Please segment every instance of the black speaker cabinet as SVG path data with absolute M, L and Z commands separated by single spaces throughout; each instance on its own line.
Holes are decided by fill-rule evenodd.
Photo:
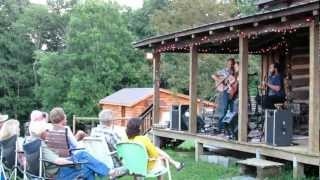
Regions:
M 170 128 L 174 130 L 181 130 L 181 124 L 180 120 L 181 122 L 180 113 L 180 106 L 178 105 L 173 105 L 171 109 L 171 119 Z
M 183 130 L 184 131 L 188 130 L 189 122 L 189 118 L 190 117 L 186 116 L 186 112 L 190 111 L 189 110 L 189 105 L 173 105 L 171 109 L 171 119 L 170 128 L 174 130 L 179 130 L 179 131 Z
M 181 126 L 181 130 L 186 131 L 189 129 L 189 115 L 190 117 L 189 110 L 189 105 L 181 105 L 180 108 Z
M 288 110 L 265 110 L 265 136 L 266 144 L 276 146 L 287 146 L 291 145 L 292 136 L 293 130 L 293 118 L 292 113 Z

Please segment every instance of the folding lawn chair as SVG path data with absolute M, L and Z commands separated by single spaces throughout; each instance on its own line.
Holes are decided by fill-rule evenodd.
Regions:
M 117 152 L 110 152 L 110 151 L 106 142 L 103 137 L 85 137 L 82 142 L 86 150 L 94 157 L 102 162 L 110 168 L 114 168 L 115 166 L 113 162 L 112 156 L 117 154 L 115 153 Z
M 0 174 L 2 178 L 2 175 L 4 179 L 12 179 L 17 180 L 18 170 L 22 171 L 20 167 L 18 165 L 18 144 L 17 140 L 18 140 L 17 136 L 15 135 L 6 140 L 0 141 L 1 150 L 0 161 L 1 159 L 0 170 Z
M 53 165 L 57 167 L 57 168 L 68 167 L 75 167 L 75 168 L 87 162 L 75 162 L 71 164 L 61 165 L 56 164 L 47 160 L 42 157 L 42 150 L 41 145 L 42 141 L 40 139 L 36 139 L 23 145 L 23 148 L 25 155 L 27 163 L 24 172 L 25 174 L 28 179 L 39 179 L 43 180 L 52 179 L 56 179 L 46 174 L 45 169 L 47 167 L 51 165 Z
M 72 151 L 78 150 L 80 149 L 70 149 L 67 133 L 67 128 L 60 128 L 54 127 L 52 130 L 48 131 L 48 135 L 46 141 L 46 143 L 50 149 L 51 149 L 61 157 L 70 157 Z
M 41 141 L 39 138 L 28 143 L 25 143 L 23 146 L 24 153 L 26 158 L 26 165 L 24 168 L 24 172 L 25 176 L 29 179 L 47 179 L 49 178 L 45 178 L 43 174 L 42 160 L 41 145 Z
M 79 150 L 85 150 L 85 148 L 70 148 L 70 144 L 68 138 L 68 129 L 63 127 L 63 128 L 58 127 L 54 127 L 54 128 L 48 131 L 48 135 L 46 141 L 46 143 L 48 147 L 49 148 L 55 152 L 61 157 L 72 157 L 72 153 Z M 90 150 L 98 148 L 96 147 L 98 146 L 94 146 L 94 143 Z M 102 159 L 98 159 L 101 157 L 94 157 L 99 160 L 104 160 Z M 82 164 L 87 162 L 82 162 L 78 164 Z M 96 178 L 99 178 L 98 174 L 97 176 L 96 174 Z M 76 162 L 73 166 L 77 164 Z
M 146 150 L 143 144 L 135 143 L 129 142 L 131 143 L 121 143 L 117 144 L 117 152 L 119 156 L 122 160 L 123 165 L 129 170 L 129 174 L 140 177 L 145 178 L 152 178 L 156 177 L 161 176 L 167 173 L 168 175 L 169 180 L 171 180 L 171 174 L 170 170 L 169 163 L 166 159 L 165 163 L 166 167 L 153 174 L 148 173 L 148 171 L 147 167 L 149 158 Z

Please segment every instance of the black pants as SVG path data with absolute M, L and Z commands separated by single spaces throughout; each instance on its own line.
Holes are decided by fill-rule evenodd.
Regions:
M 263 98 L 262 100 L 263 104 L 262 102 L 263 109 L 276 109 L 276 107 L 274 105 L 278 103 L 283 103 L 285 100 L 285 98 L 280 96 L 276 96 L 272 95 L 274 96 L 265 96 L 261 97 Z

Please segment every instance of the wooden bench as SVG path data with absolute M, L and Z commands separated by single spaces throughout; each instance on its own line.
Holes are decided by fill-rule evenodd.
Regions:
M 281 168 L 284 164 L 271 161 L 264 160 L 262 159 L 252 158 L 250 159 L 242 160 L 237 162 L 240 166 L 240 174 L 244 175 L 244 174 L 248 175 L 252 175 L 256 177 L 259 180 L 263 180 L 268 177 L 273 177 L 281 174 Z

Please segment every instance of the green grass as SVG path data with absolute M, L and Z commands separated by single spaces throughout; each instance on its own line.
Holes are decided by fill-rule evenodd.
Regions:
M 184 169 L 178 172 L 171 166 L 172 179 L 175 180 L 216 180 L 225 177 L 230 177 L 238 174 L 238 168 L 236 167 L 226 168 L 222 166 L 210 164 L 205 162 L 200 162 L 196 163 L 194 160 L 194 150 L 193 148 L 194 146 L 192 142 L 186 142 L 179 146 L 179 148 L 174 150 L 170 149 L 167 149 L 166 152 L 173 158 L 178 161 L 186 163 Z M 126 180 L 133 179 L 132 177 L 124 177 L 120 179 L 122 180 Z M 167 179 L 167 176 L 164 178 Z
M 179 151 L 167 150 L 168 153 L 177 160 L 185 163 L 185 167 L 181 172 L 177 172 L 175 169 L 171 168 L 172 176 L 174 180 L 212 180 L 224 178 L 231 177 L 238 174 L 238 168 L 236 167 L 226 168 L 222 166 L 206 163 L 208 162 L 200 162 L 196 163 L 194 160 L 194 152 L 192 151 Z
M 200 162 L 196 163 L 194 160 L 194 145 L 192 141 L 187 141 L 180 145 L 178 149 L 167 149 L 166 152 L 173 158 L 178 161 L 185 162 L 185 167 L 182 171 L 178 172 L 171 166 L 172 179 L 175 180 L 214 180 L 227 179 L 230 177 L 239 175 L 239 167 L 235 166 L 227 168 L 219 165 L 210 164 L 206 162 Z M 269 180 L 292 180 L 292 170 L 290 167 L 286 167 L 281 175 L 279 176 L 268 179 Z M 131 177 L 124 177 L 119 180 L 128 180 L 134 179 Z M 315 180 L 319 178 L 310 178 L 298 179 L 301 180 Z M 164 177 L 167 179 L 167 176 Z M 153 180 L 155 179 L 150 179 Z

